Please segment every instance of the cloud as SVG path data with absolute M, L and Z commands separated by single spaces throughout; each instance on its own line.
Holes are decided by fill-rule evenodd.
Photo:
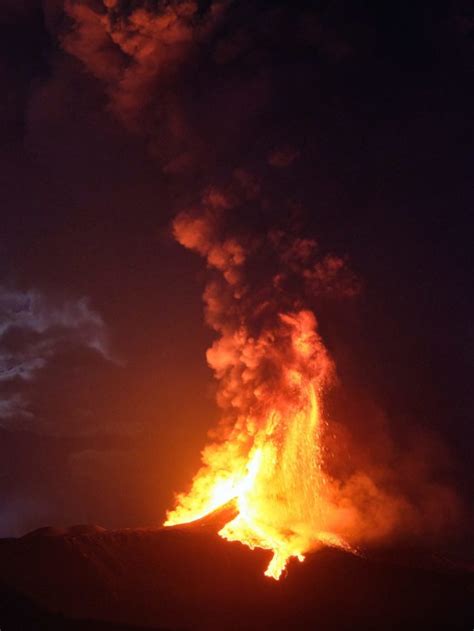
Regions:
M 114 359 L 110 351 L 106 327 L 100 315 L 90 307 L 87 297 L 76 300 L 60 300 L 49 298 L 37 290 L 21 290 L 0 286 L 0 383 L 4 389 L 4 396 L 0 401 L 0 419 L 6 420 L 16 417 L 28 418 L 32 416 L 24 395 L 15 390 L 23 382 L 28 382 L 34 379 L 38 371 L 42 370 L 57 353 L 68 348 L 86 347 L 109 361 Z
M 32 378 L 35 372 L 43 367 L 47 361 L 65 341 L 72 341 L 93 349 L 107 359 L 112 358 L 109 350 L 105 325 L 100 315 L 90 308 L 87 298 L 72 301 L 54 302 L 35 290 L 24 291 L 0 288 L 0 381 L 18 378 L 27 380 Z
M 453 485 L 448 472 L 453 468 L 452 458 L 447 447 L 436 434 L 412 419 L 409 428 L 402 430 L 390 420 L 386 413 L 370 400 L 368 393 L 352 391 L 350 396 L 352 412 L 339 406 L 338 418 L 332 418 L 326 430 L 326 466 L 332 473 L 331 483 L 328 489 L 332 503 L 331 520 L 347 537 L 356 532 L 358 542 L 362 544 L 372 541 L 418 539 L 426 544 L 440 537 L 453 536 L 461 527 L 466 514 L 463 500 Z
M 62 38 L 64 49 L 82 61 L 85 66 L 95 77 L 104 82 L 110 99 L 110 106 L 122 121 L 133 127 L 140 123 L 139 117 L 152 98 L 162 93 L 171 91 L 169 83 L 180 66 L 192 56 L 193 52 L 213 27 L 220 12 L 221 3 L 214 3 L 208 11 L 200 13 L 198 1 L 176 1 L 161 3 L 155 11 L 139 2 L 133 9 L 123 10 L 118 2 L 107 1 L 93 8 L 89 2 L 66 1 L 64 7 L 72 25 Z M 176 132 L 180 122 L 176 118 L 175 122 Z M 163 98 L 163 106 L 168 105 Z
M 227 163 L 241 152 L 242 144 L 249 143 L 275 168 L 285 169 L 301 155 L 286 131 L 288 118 L 308 98 L 308 91 L 301 95 L 292 92 L 293 78 L 276 63 L 284 49 L 289 70 L 303 48 L 315 55 L 315 64 L 324 64 L 327 58 L 350 59 L 353 47 L 344 44 L 346 36 L 323 26 L 324 16 L 320 9 L 296 12 L 293 8 L 271 3 L 243 4 L 219 0 L 203 3 L 196 0 L 123 3 L 111 1 L 65 0 L 59 39 L 64 51 L 78 60 L 86 72 L 100 82 L 107 98 L 109 110 L 129 129 L 139 133 L 148 140 L 150 150 L 167 175 L 200 170 L 211 164 L 219 165 L 224 157 Z M 262 137 L 262 125 L 269 127 L 268 111 L 272 111 L 272 132 L 265 147 L 255 143 L 255 136 Z M 315 81 L 312 73 L 307 81 Z

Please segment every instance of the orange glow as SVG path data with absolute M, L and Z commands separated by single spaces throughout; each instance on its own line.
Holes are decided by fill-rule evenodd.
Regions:
M 191 522 L 200 519 L 232 500 L 236 503 L 238 514 L 219 531 L 219 535 L 229 541 L 238 541 L 252 548 L 261 548 L 274 552 L 265 574 L 278 580 L 292 557 L 302 562 L 306 553 L 322 545 L 350 548 L 329 526 L 331 509 L 327 491 L 328 482 L 322 469 L 322 422 L 320 402 L 321 391 L 333 366 L 316 331 L 316 321 L 310 310 L 295 313 L 279 315 L 279 321 L 271 331 L 266 331 L 255 341 L 244 329 L 216 342 L 208 353 L 208 360 L 218 375 L 226 367 L 244 363 L 245 367 L 231 383 L 228 378 L 227 389 L 232 393 L 234 406 L 239 411 L 246 388 L 251 388 L 252 406 L 230 422 L 222 424 L 220 439 L 203 450 L 203 465 L 194 478 L 190 491 L 178 496 L 176 507 L 167 514 L 166 526 Z M 256 365 L 261 365 L 262 357 L 271 356 L 278 344 L 278 361 L 286 362 L 279 368 L 277 385 L 264 383 L 257 387 L 250 375 Z M 265 379 L 277 379 L 270 374 Z

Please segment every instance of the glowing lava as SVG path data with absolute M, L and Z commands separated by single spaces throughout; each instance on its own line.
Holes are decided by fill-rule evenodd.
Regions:
M 273 556 L 265 574 L 276 579 L 280 577 L 290 558 L 295 557 L 303 562 L 305 553 L 321 544 L 349 548 L 337 535 L 325 530 L 328 507 L 324 498 L 325 479 L 321 466 L 321 415 L 317 392 L 324 374 L 319 365 L 319 378 L 309 378 L 305 374 L 314 362 L 329 361 L 321 351 L 321 342 L 315 331 L 315 319 L 311 312 L 303 311 L 296 314 L 279 315 L 279 328 L 270 336 L 281 345 L 289 342 L 288 365 L 282 373 L 285 383 L 278 394 L 266 401 L 263 389 L 258 418 L 240 418 L 230 430 L 224 440 L 208 446 L 203 453 L 204 465 L 195 477 L 190 493 L 178 496 L 177 507 L 167 515 L 166 526 L 196 521 L 234 499 L 239 513 L 220 530 L 219 535 L 230 541 L 238 541 L 252 548 L 257 547 L 273 551 Z M 249 349 L 249 340 L 242 335 L 238 348 Z M 298 370 L 298 364 L 304 365 L 304 370 Z
M 211 275 L 204 292 L 206 322 L 218 335 L 207 353 L 207 361 L 218 381 L 217 402 L 224 413 L 212 441 L 202 452 L 202 466 L 194 478 L 189 492 L 178 495 L 175 508 L 167 514 L 166 526 L 196 521 L 230 502 L 235 503 L 238 513 L 218 532 L 223 538 L 274 552 L 265 574 L 278 580 L 291 557 L 303 560 L 305 553 L 322 545 L 348 547 L 337 533 L 341 522 L 331 501 L 330 482 L 323 472 L 321 400 L 323 390 L 334 379 L 334 365 L 317 330 L 317 322 L 312 310 L 304 307 L 306 294 L 314 295 L 337 286 L 344 263 L 334 257 L 320 258 L 316 242 L 272 230 L 259 238 L 235 231 L 230 227 L 232 213 L 237 213 L 236 201 L 246 190 L 225 191 L 210 189 L 203 196 L 200 207 L 180 213 L 174 220 L 173 229 L 176 240 L 205 259 Z

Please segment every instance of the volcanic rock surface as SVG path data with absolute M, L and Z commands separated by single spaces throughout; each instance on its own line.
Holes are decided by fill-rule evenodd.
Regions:
M 0 540 L 0 626 L 3 631 L 38 629 L 137 629 L 256 630 L 317 629 L 321 631 L 347 629 L 473 629 L 474 572 L 430 554 L 410 551 L 393 553 L 390 560 L 378 560 L 327 548 L 308 556 L 304 563 L 292 562 L 286 576 L 277 582 L 263 575 L 270 553 L 221 540 L 216 534 L 222 514 L 194 524 L 171 528 L 106 531 L 96 527 L 38 531 L 22 538 Z

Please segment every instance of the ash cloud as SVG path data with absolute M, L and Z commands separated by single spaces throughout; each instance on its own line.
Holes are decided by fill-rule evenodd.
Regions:
M 366 64 L 378 42 L 375 22 L 365 24 L 354 8 L 342 22 L 337 16 L 344 8 L 342 3 L 324 10 L 293 11 L 281 5 L 256 11 L 223 3 L 210 3 L 204 10 L 196 3 L 122 3 L 67 2 L 64 6 L 69 22 L 60 35 L 63 49 L 75 57 L 104 86 L 111 111 L 130 129 L 145 136 L 161 169 L 168 175 L 187 174 L 200 169 L 216 172 L 218 186 L 209 186 L 210 174 L 204 173 L 205 191 L 195 206 L 178 214 L 172 227 L 179 243 L 204 257 L 212 277 L 204 292 L 207 323 L 226 340 L 214 344 L 207 354 L 208 363 L 223 381 L 217 399 L 228 412 L 239 405 L 237 381 L 242 378 L 255 379 L 256 393 L 263 383 L 280 384 L 264 356 L 272 354 L 270 341 L 258 343 L 260 331 L 281 326 L 277 311 L 292 312 L 323 308 L 323 323 L 328 301 L 353 300 L 361 291 L 361 280 L 352 273 L 345 257 L 328 252 L 302 229 L 304 212 L 296 196 L 277 184 L 273 197 L 261 181 L 262 163 L 272 170 L 273 182 L 292 175 L 294 169 L 308 169 L 308 151 L 305 125 L 294 125 L 295 118 L 317 127 L 315 110 L 324 114 L 324 95 L 295 88 L 290 74 L 296 67 L 308 83 L 334 86 L 324 72 L 340 78 L 337 68 L 349 68 L 354 75 L 355 92 L 359 94 L 357 67 Z M 340 477 L 332 489 L 336 522 L 344 522 L 364 540 L 410 533 L 440 532 L 454 526 L 463 508 L 453 487 L 437 481 L 439 464 L 430 434 L 421 430 L 416 441 L 410 441 L 403 428 L 396 437 L 385 415 L 372 406 L 357 419 L 345 414 L 335 425 L 337 439 L 331 444 L 329 429 L 327 466 Z M 233 363 L 254 343 L 249 356 L 261 352 L 258 366 L 242 364 L 236 371 Z M 298 55 L 309 55 L 314 63 L 310 70 L 300 70 Z M 447 43 L 430 23 L 432 41 L 448 49 Z M 252 146 L 252 155 L 242 170 L 242 146 Z M 335 380 L 329 355 L 324 363 Z M 278 63 L 290 67 L 279 75 Z M 355 394 L 356 399 L 366 399 L 367 392 Z M 249 330 L 239 337 L 239 327 Z M 373 435 L 365 430 L 375 424 Z M 270 123 L 264 115 L 271 109 Z M 196 196 L 195 184 L 189 196 Z M 343 456 L 341 444 L 348 446 Z
M 221 161 L 237 166 L 246 145 L 254 140 L 254 150 L 276 168 L 288 168 L 300 155 L 300 147 L 293 147 L 293 129 L 285 131 L 289 110 L 301 109 L 302 119 L 307 117 L 307 94 L 296 94 L 287 102 L 292 86 L 291 67 L 296 67 L 301 54 L 313 55 L 316 63 L 345 63 L 354 56 L 351 31 L 338 31 L 329 25 L 324 10 L 308 8 L 297 12 L 283 3 L 268 4 L 232 3 L 224 0 L 202 3 L 195 0 L 164 2 L 122 2 L 81 0 L 64 2 L 64 19 L 59 30 L 59 39 L 64 51 L 78 60 L 86 72 L 100 82 L 107 97 L 109 110 L 130 130 L 146 138 L 151 153 L 165 174 L 172 175 L 193 173 L 204 176 L 206 169 L 220 170 Z M 271 119 L 266 113 L 274 108 Z
M 466 517 L 466 504 L 456 488 L 454 480 L 455 465 L 452 454 L 439 435 L 417 419 L 411 419 L 408 429 L 373 402 L 369 388 L 351 391 L 344 383 L 337 385 L 332 397 L 339 400 L 328 416 L 325 435 L 325 465 L 331 476 L 330 495 L 334 511 L 334 525 L 349 537 L 355 537 L 358 544 L 382 544 L 388 541 L 393 545 L 417 542 L 421 545 L 433 545 L 456 540 Z
M 168 173 L 179 172 L 195 159 L 201 141 L 198 137 L 187 112 L 187 98 L 193 98 L 185 83 L 191 82 L 197 60 L 201 57 L 203 48 L 212 36 L 227 4 L 223 2 L 213 2 L 203 11 L 197 1 L 157 3 L 154 7 L 146 2 L 133 3 L 113 2 L 65 2 L 64 11 L 69 20 L 69 27 L 64 30 L 61 39 L 64 50 L 80 60 L 88 72 L 104 84 L 111 111 L 129 130 L 144 134 L 150 139 L 150 149 Z
M 131 3 L 124 9 L 124 4 L 110 0 L 102 3 L 78 2 L 65 1 L 64 8 L 73 25 L 69 33 L 63 36 L 63 45 L 66 51 L 79 58 L 93 75 L 105 83 L 113 111 L 126 123 L 135 126 L 140 122 L 138 118 L 147 107 L 151 98 L 162 86 L 170 91 L 176 73 L 196 51 L 200 43 L 208 36 L 224 4 L 215 2 L 205 13 L 199 11 L 198 3 L 191 0 L 183 2 L 176 1 L 158 4 L 156 10 L 152 10 L 149 3 Z M 166 115 L 170 104 L 165 101 L 161 110 L 161 115 Z
M 405 19 L 423 28 L 427 46 L 441 49 L 446 57 L 458 52 L 467 56 L 472 23 L 461 5 L 445 10 L 424 11 L 421 5 L 413 8 L 411 16 L 394 7 L 393 13 L 350 6 L 344 2 L 293 7 L 291 3 L 235 3 L 218 0 L 203 3 L 196 0 L 162 2 L 97 0 L 66 0 L 54 31 L 64 51 L 78 60 L 85 72 L 99 81 L 107 97 L 109 108 L 123 124 L 146 138 L 151 152 L 166 174 L 201 173 L 207 168 L 218 169 L 223 158 L 235 168 L 247 146 L 252 145 L 252 152 L 279 169 L 285 169 L 302 156 L 307 142 L 306 125 L 317 126 L 317 117 L 325 112 L 324 108 L 343 108 L 344 91 L 339 82 L 346 83 L 359 95 L 358 81 L 364 81 L 363 68 L 372 64 L 377 55 L 391 56 L 396 48 L 390 23 Z M 412 50 L 415 60 L 422 35 L 413 27 L 405 36 L 406 58 Z M 325 94 L 336 86 L 336 100 L 325 103 Z M 390 32 L 380 51 L 381 28 Z
M 205 494 L 206 478 L 229 448 L 228 459 L 237 459 L 249 447 L 260 422 L 265 423 L 269 402 L 283 397 L 291 405 L 297 395 L 285 378 L 290 369 L 315 380 L 325 399 L 340 401 L 327 415 L 323 441 L 324 454 L 323 465 L 329 475 L 324 492 L 328 500 L 325 518 L 328 528 L 355 545 L 412 540 L 427 543 L 456 532 L 465 513 L 465 507 L 451 480 L 452 458 L 438 435 L 411 419 L 409 429 L 396 427 L 370 398 L 369 389 L 349 392 L 337 375 L 337 368 L 319 333 L 315 314 L 328 300 L 341 309 L 360 294 L 363 286 L 345 259 L 323 250 L 315 239 L 301 236 L 302 226 L 289 219 L 278 224 L 279 206 L 292 206 L 272 196 L 263 180 L 249 192 L 239 170 L 227 186 L 208 188 L 195 206 L 178 214 L 173 223 L 173 235 L 179 243 L 205 259 L 210 275 L 203 294 L 207 324 L 218 333 L 218 338 L 207 351 L 207 361 L 218 382 L 216 400 L 225 413 L 218 428 L 209 433 L 214 441 L 203 450 L 203 466 L 194 480 L 196 494 Z M 291 349 L 293 334 L 306 340 L 312 351 L 301 365 Z M 251 231 L 244 217 L 259 217 Z M 183 494 L 177 497 L 182 508 L 187 509 L 187 497 Z M 348 413 L 341 403 L 350 401 Z

